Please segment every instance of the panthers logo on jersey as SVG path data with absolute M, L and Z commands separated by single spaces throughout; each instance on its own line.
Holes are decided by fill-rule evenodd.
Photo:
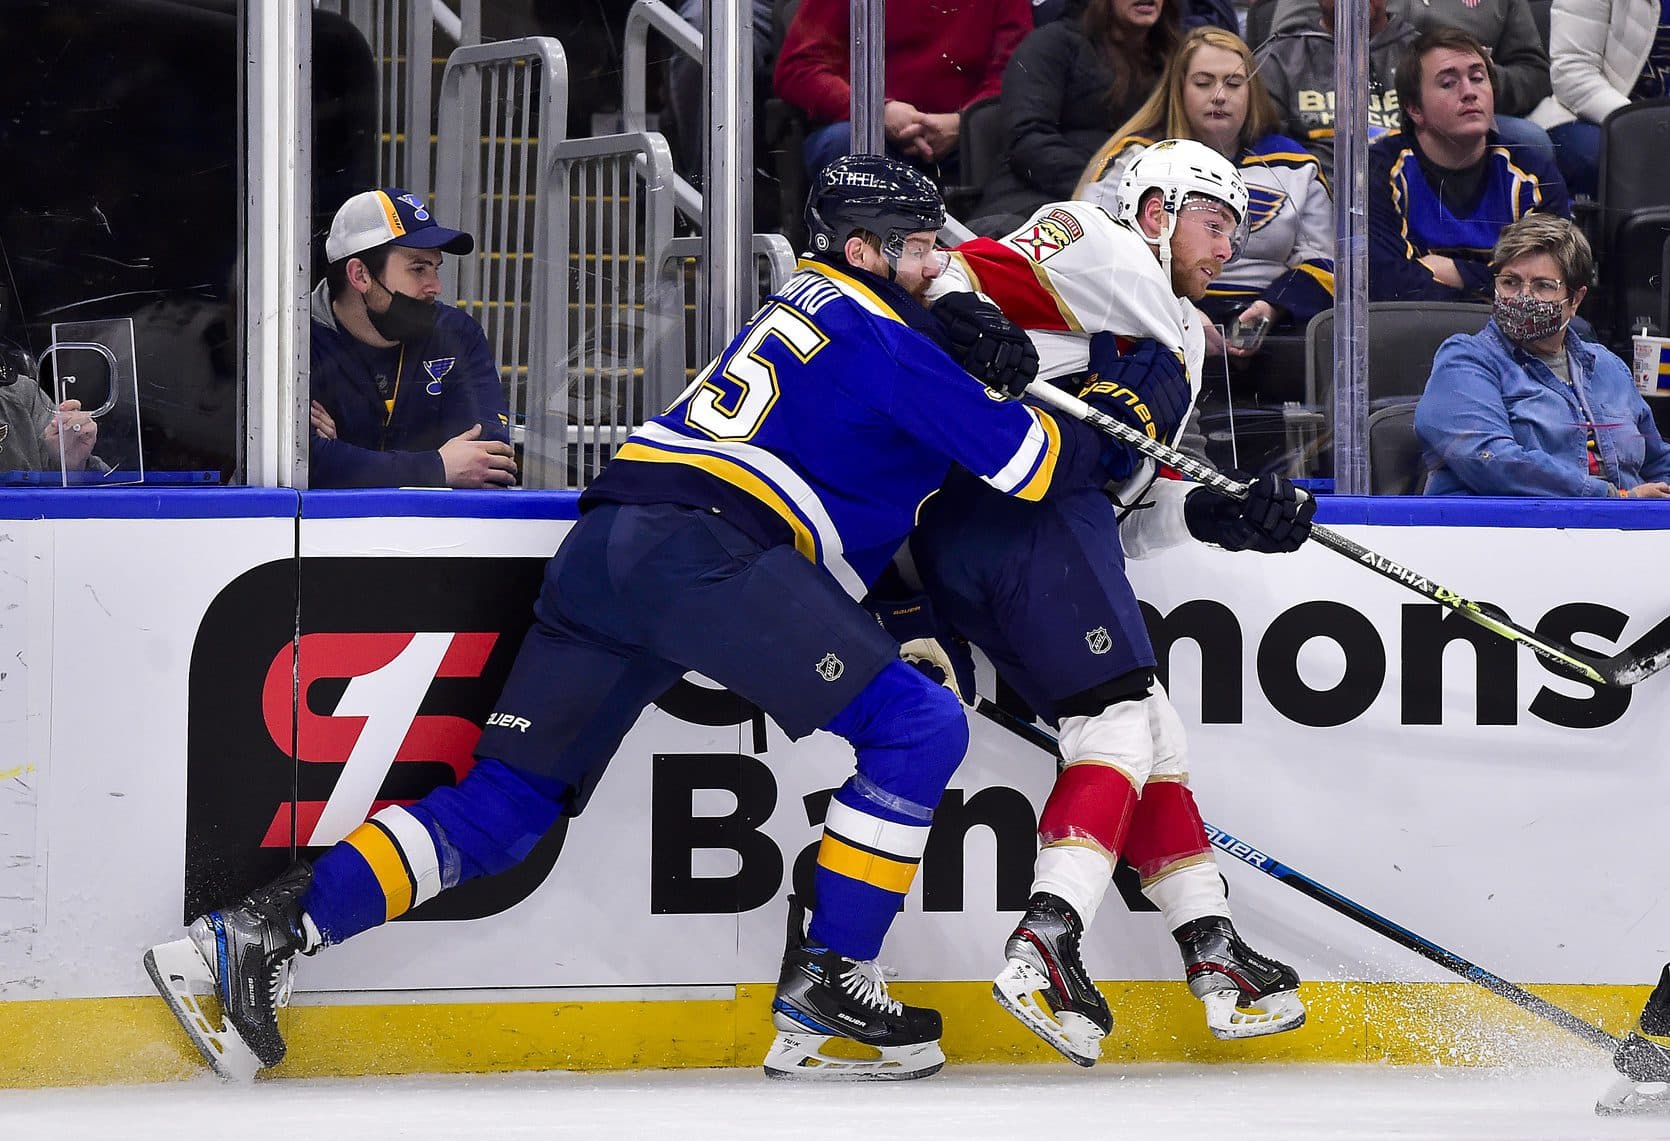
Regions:
M 1036 263 L 1041 263 L 1054 255 L 1083 235 L 1083 229 L 1072 215 L 1063 210 L 1055 209 L 1046 214 L 1027 229 L 1011 236 L 1007 239 Z

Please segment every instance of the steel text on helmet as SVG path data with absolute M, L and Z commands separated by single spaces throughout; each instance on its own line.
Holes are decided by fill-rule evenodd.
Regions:
M 936 232 L 944 225 L 945 209 L 939 190 L 927 176 L 907 164 L 880 155 L 856 154 L 841 157 L 824 168 L 815 178 L 806 204 L 805 221 L 813 253 L 839 260 L 846 241 L 859 231 L 879 239 L 881 254 L 891 272 L 896 274 L 910 234 Z
M 1161 266 L 1169 281 L 1172 275 L 1172 239 L 1179 217 L 1190 201 L 1203 199 L 1225 206 L 1235 218 L 1235 230 L 1229 236 L 1232 260 L 1239 255 L 1246 242 L 1248 193 L 1238 170 L 1227 158 L 1198 141 L 1186 139 L 1167 139 L 1149 146 L 1130 163 L 1120 180 L 1117 193 L 1117 217 L 1131 225 L 1158 253 Z M 1141 203 L 1151 190 L 1161 193 L 1164 216 L 1160 235 L 1151 238 L 1140 228 Z

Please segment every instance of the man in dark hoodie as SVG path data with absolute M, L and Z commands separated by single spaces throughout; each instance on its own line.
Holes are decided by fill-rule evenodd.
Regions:
M 311 296 L 312 431 L 310 441 L 310 481 L 313 487 L 419 486 L 485 488 L 510 486 L 516 476 L 505 395 L 481 325 L 462 310 L 440 302 L 440 267 L 445 254 L 468 254 L 475 248 L 471 235 L 439 225 L 419 198 L 396 187 L 355 194 L 337 211 L 326 243 L 327 273 Z
M 1291 28 L 1272 37 L 1258 53 L 1259 75 L 1281 113 L 1281 133 L 1301 141 L 1320 161 L 1327 178 L 1333 179 L 1335 113 L 1334 42 L 1336 0 L 1320 0 L 1321 28 Z M 1399 128 L 1395 75 L 1400 57 L 1418 33 L 1410 23 L 1387 12 L 1387 0 L 1369 0 L 1369 136 L 1372 141 Z

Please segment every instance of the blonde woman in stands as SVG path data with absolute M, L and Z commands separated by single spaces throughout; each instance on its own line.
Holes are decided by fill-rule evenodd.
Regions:
M 1110 206 L 1124 169 L 1157 138 L 1195 138 L 1236 164 L 1249 192 L 1244 253 L 1222 270 L 1198 305 L 1205 317 L 1208 362 L 1225 359 L 1225 330 L 1242 331 L 1226 346 L 1237 380 L 1236 396 L 1275 401 L 1300 398 L 1303 388 L 1302 333 L 1310 318 L 1333 304 L 1333 206 L 1319 161 L 1296 141 L 1276 132 L 1280 117 L 1257 74 L 1252 52 L 1238 36 L 1205 26 L 1190 33 L 1169 66 L 1159 88 L 1091 161 L 1075 196 Z M 1205 378 L 1209 389 L 1224 382 L 1222 366 Z

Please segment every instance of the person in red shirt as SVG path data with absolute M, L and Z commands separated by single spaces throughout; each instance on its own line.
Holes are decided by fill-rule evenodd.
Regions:
M 954 173 L 961 112 L 968 104 L 1000 94 L 1002 71 L 1018 43 L 1034 27 L 1029 0 L 946 0 L 937 4 L 897 3 L 887 7 L 885 25 L 886 61 L 884 127 L 888 152 L 945 179 Z M 809 176 L 851 149 L 850 106 L 850 0 L 803 0 L 786 34 L 773 77 L 776 95 L 805 113 L 812 124 L 802 156 Z

